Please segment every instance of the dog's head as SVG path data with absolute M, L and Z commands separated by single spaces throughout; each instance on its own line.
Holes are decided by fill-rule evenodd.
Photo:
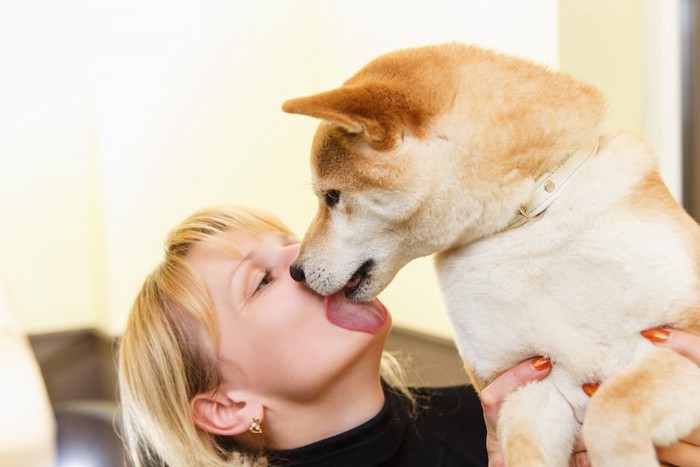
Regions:
M 550 155 L 563 150 L 599 122 L 603 101 L 593 103 L 599 96 L 568 77 L 551 80 L 552 73 L 532 64 L 470 47 L 453 44 L 393 52 L 375 59 L 338 89 L 285 102 L 282 110 L 322 119 L 312 145 L 311 165 L 314 188 L 319 200 L 318 211 L 303 240 L 298 258 L 291 267 L 292 276 L 325 296 L 343 289 L 352 300 L 370 300 L 388 285 L 400 268 L 412 259 L 462 244 L 503 228 L 527 197 L 534 179 L 555 162 Z M 580 117 L 582 107 L 592 108 L 589 119 Z M 540 82 L 532 85 L 526 79 L 541 75 Z M 553 111 L 558 106 L 578 111 Z M 569 100 L 567 107 L 555 99 Z
M 430 253 L 437 248 L 430 245 L 433 236 L 424 234 L 424 201 L 431 189 L 430 167 L 421 167 L 419 162 L 408 154 L 412 151 L 421 152 L 427 149 L 412 137 L 406 136 L 402 144 L 392 149 L 378 150 L 374 148 L 374 135 L 364 128 L 357 129 L 344 122 L 342 126 L 336 123 L 321 123 L 314 140 L 312 154 L 313 186 L 319 201 L 318 210 L 303 240 L 299 255 L 290 270 L 294 278 L 304 282 L 320 294 L 327 295 L 344 288 L 346 296 L 353 300 L 365 300 L 376 296 L 389 282 L 401 267 L 413 258 Z

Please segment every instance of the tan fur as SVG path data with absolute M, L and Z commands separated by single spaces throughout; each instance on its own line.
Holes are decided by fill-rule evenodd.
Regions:
M 521 422 L 511 426 L 509 435 L 514 440 L 509 443 L 509 448 L 505 455 L 506 465 L 520 465 L 524 467 L 534 466 L 535 467 L 547 464 L 546 460 L 539 449 L 538 442 L 532 434 L 532 426 L 528 423 Z
M 585 415 L 586 437 L 596 466 L 656 465 L 652 443 L 672 442 L 700 424 L 700 369 L 682 357 L 652 345 L 639 335 L 641 330 L 664 325 L 700 332 L 700 228 L 675 201 L 659 176 L 656 160 L 650 146 L 624 134 L 599 135 L 605 100 L 595 88 L 525 60 L 466 45 L 445 44 L 393 52 L 376 58 L 337 89 L 285 102 L 283 110 L 322 118 L 312 145 L 311 165 L 319 206 L 293 266 L 303 272 L 307 285 L 325 296 L 339 291 L 349 283 L 358 285 L 347 293 L 355 300 L 369 300 L 385 288 L 400 268 L 414 258 L 435 253 L 437 269 L 465 370 L 477 391 L 516 363 L 536 355 L 548 356 L 554 363 L 550 376 L 511 395 L 500 410 L 499 431 L 508 465 L 567 465 L 574 437 Z M 512 229 L 518 210 L 532 199 L 540 179 L 568 160 L 568 155 L 596 138 L 600 149 L 581 166 L 540 220 Z M 582 393 L 581 384 L 603 381 L 592 402 Z M 325 200 L 330 189 L 339 193 L 330 203 Z M 372 266 L 358 282 L 356 278 L 368 263 Z
M 333 126 L 329 126 L 326 132 L 318 132 L 314 139 L 312 146 L 312 153 L 323 156 L 312 159 L 312 165 L 315 169 L 318 181 L 323 184 L 319 189 L 343 189 L 350 186 L 354 188 L 365 189 L 375 186 L 383 186 L 390 187 L 398 182 L 407 169 L 398 165 L 392 166 L 386 165 L 379 168 L 363 163 L 363 159 L 357 152 L 357 147 L 365 144 L 357 138 L 348 137 L 342 134 L 343 130 Z
M 304 98 L 293 99 L 284 103 L 283 110 L 290 113 L 299 113 L 313 116 L 338 123 L 354 132 L 364 128 L 370 144 L 376 149 L 387 150 L 394 146 L 401 130 L 406 129 L 419 136 L 423 135 L 433 117 L 441 110 L 448 106 L 455 84 L 444 78 L 455 76 L 450 72 L 455 66 L 450 53 L 436 54 L 423 49 L 401 51 L 370 62 L 353 77 L 346 81 L 341 89 Z M 432 70 L 444 70 L 444 74 L 436 75 Z
M 683 419 L 684 404 L 678 404 L 678 397 L 683 402 L 697 395 L 688 392 L 686 386 L 700 388 L 700 377 L 694 364 L 671 351 L 667 350 L 646 356 L 642 365 L 635 370 L 621 373 L 611 384 L 603 385 L 592 400 L 587 412 L 584 428 L 584 437 L 589 445 L 589 456 L 594 465 L 603 464 L 611 464 L 614 459 L 621 465 L 627 465 L 656 467 L 653 449 L 647 440 L 651 438 L 658 445 L 666 445 L 676 440 L 653 433 L 653 427 L 658 426 L 658 419 L 675 412 L 676 417 Z M 694 428 L 692 417 L 686 417 L 687 431 Z M 610 412 L 612 407 L 615 411 L 613 417 Z M 659 394 L 664 394 L 665 398 L 658 398 Z

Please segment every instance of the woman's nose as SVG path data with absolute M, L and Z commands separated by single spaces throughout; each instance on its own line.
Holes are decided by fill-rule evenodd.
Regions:
M 283 268 L 288 269 L 296 258 L 298 254 L 299 250 L 299 243 L 295 243 L 287 245 L 283 248 Z

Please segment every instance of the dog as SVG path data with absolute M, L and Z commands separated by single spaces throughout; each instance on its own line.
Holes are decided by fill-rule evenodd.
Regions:
M 503 404 L 497 430 L 508 466 L 567 466 L 580 425 L 593 466 L 657 466 L 653 445 L 666 445 L 690 433 L 700 422 L 700 368 L 672 351 L 655 346 L 639 335 L 642 330 L 664 326 L 700 332 L 700 228 L 674 199 L 659 175 L 656 157 L 648 144 L 622 132 L 603 135 L 600 128 L 607 104 L 598 90 L 567 75 L 522 59 L 466 44 L 450 43 L 394 51 L 374 59 L 337 89 L 284 102 L 283 111 L 321 119 L 311 147 L 312 178 L 320 204 L 289 273 L 323 296 L 343 291 L 352 301 L 370 300 L 387 286 L 399 269 L 414 258 L 434 254 L 437 272 L 459 352 L 472 383 L 478 392 L 504 371 L 531 356 L 544 355 L 554 363 L 549 377 L 520 388 Z M 592 399 L 583 392 L 582 384 L 601 384 Z

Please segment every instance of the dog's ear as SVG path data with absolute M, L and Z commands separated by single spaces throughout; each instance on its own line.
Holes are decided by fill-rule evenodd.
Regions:
M 359 90 L 355 87 L 343 87 L 314 95 L 287 100 L 282 106 L 283 112 L 306 115 L 325 120 L 341 127 L 351 133 L 359 133 L 364 130 L 360 105 L 358 98 Z
M 289 113 L 302 114 L 325 120 L 342 128 L 350 133 L 364 135 L 370 145 L 377 149 L 387 149 L 394 145 L 397 134 L 409 123 L 413 112 L 404 95 L 392 88 L 381 83 L 364 83 L 355 85 L 345 85 L 336 89 L 311 96 L 296 98 L 284 102 L 282 110 Z

